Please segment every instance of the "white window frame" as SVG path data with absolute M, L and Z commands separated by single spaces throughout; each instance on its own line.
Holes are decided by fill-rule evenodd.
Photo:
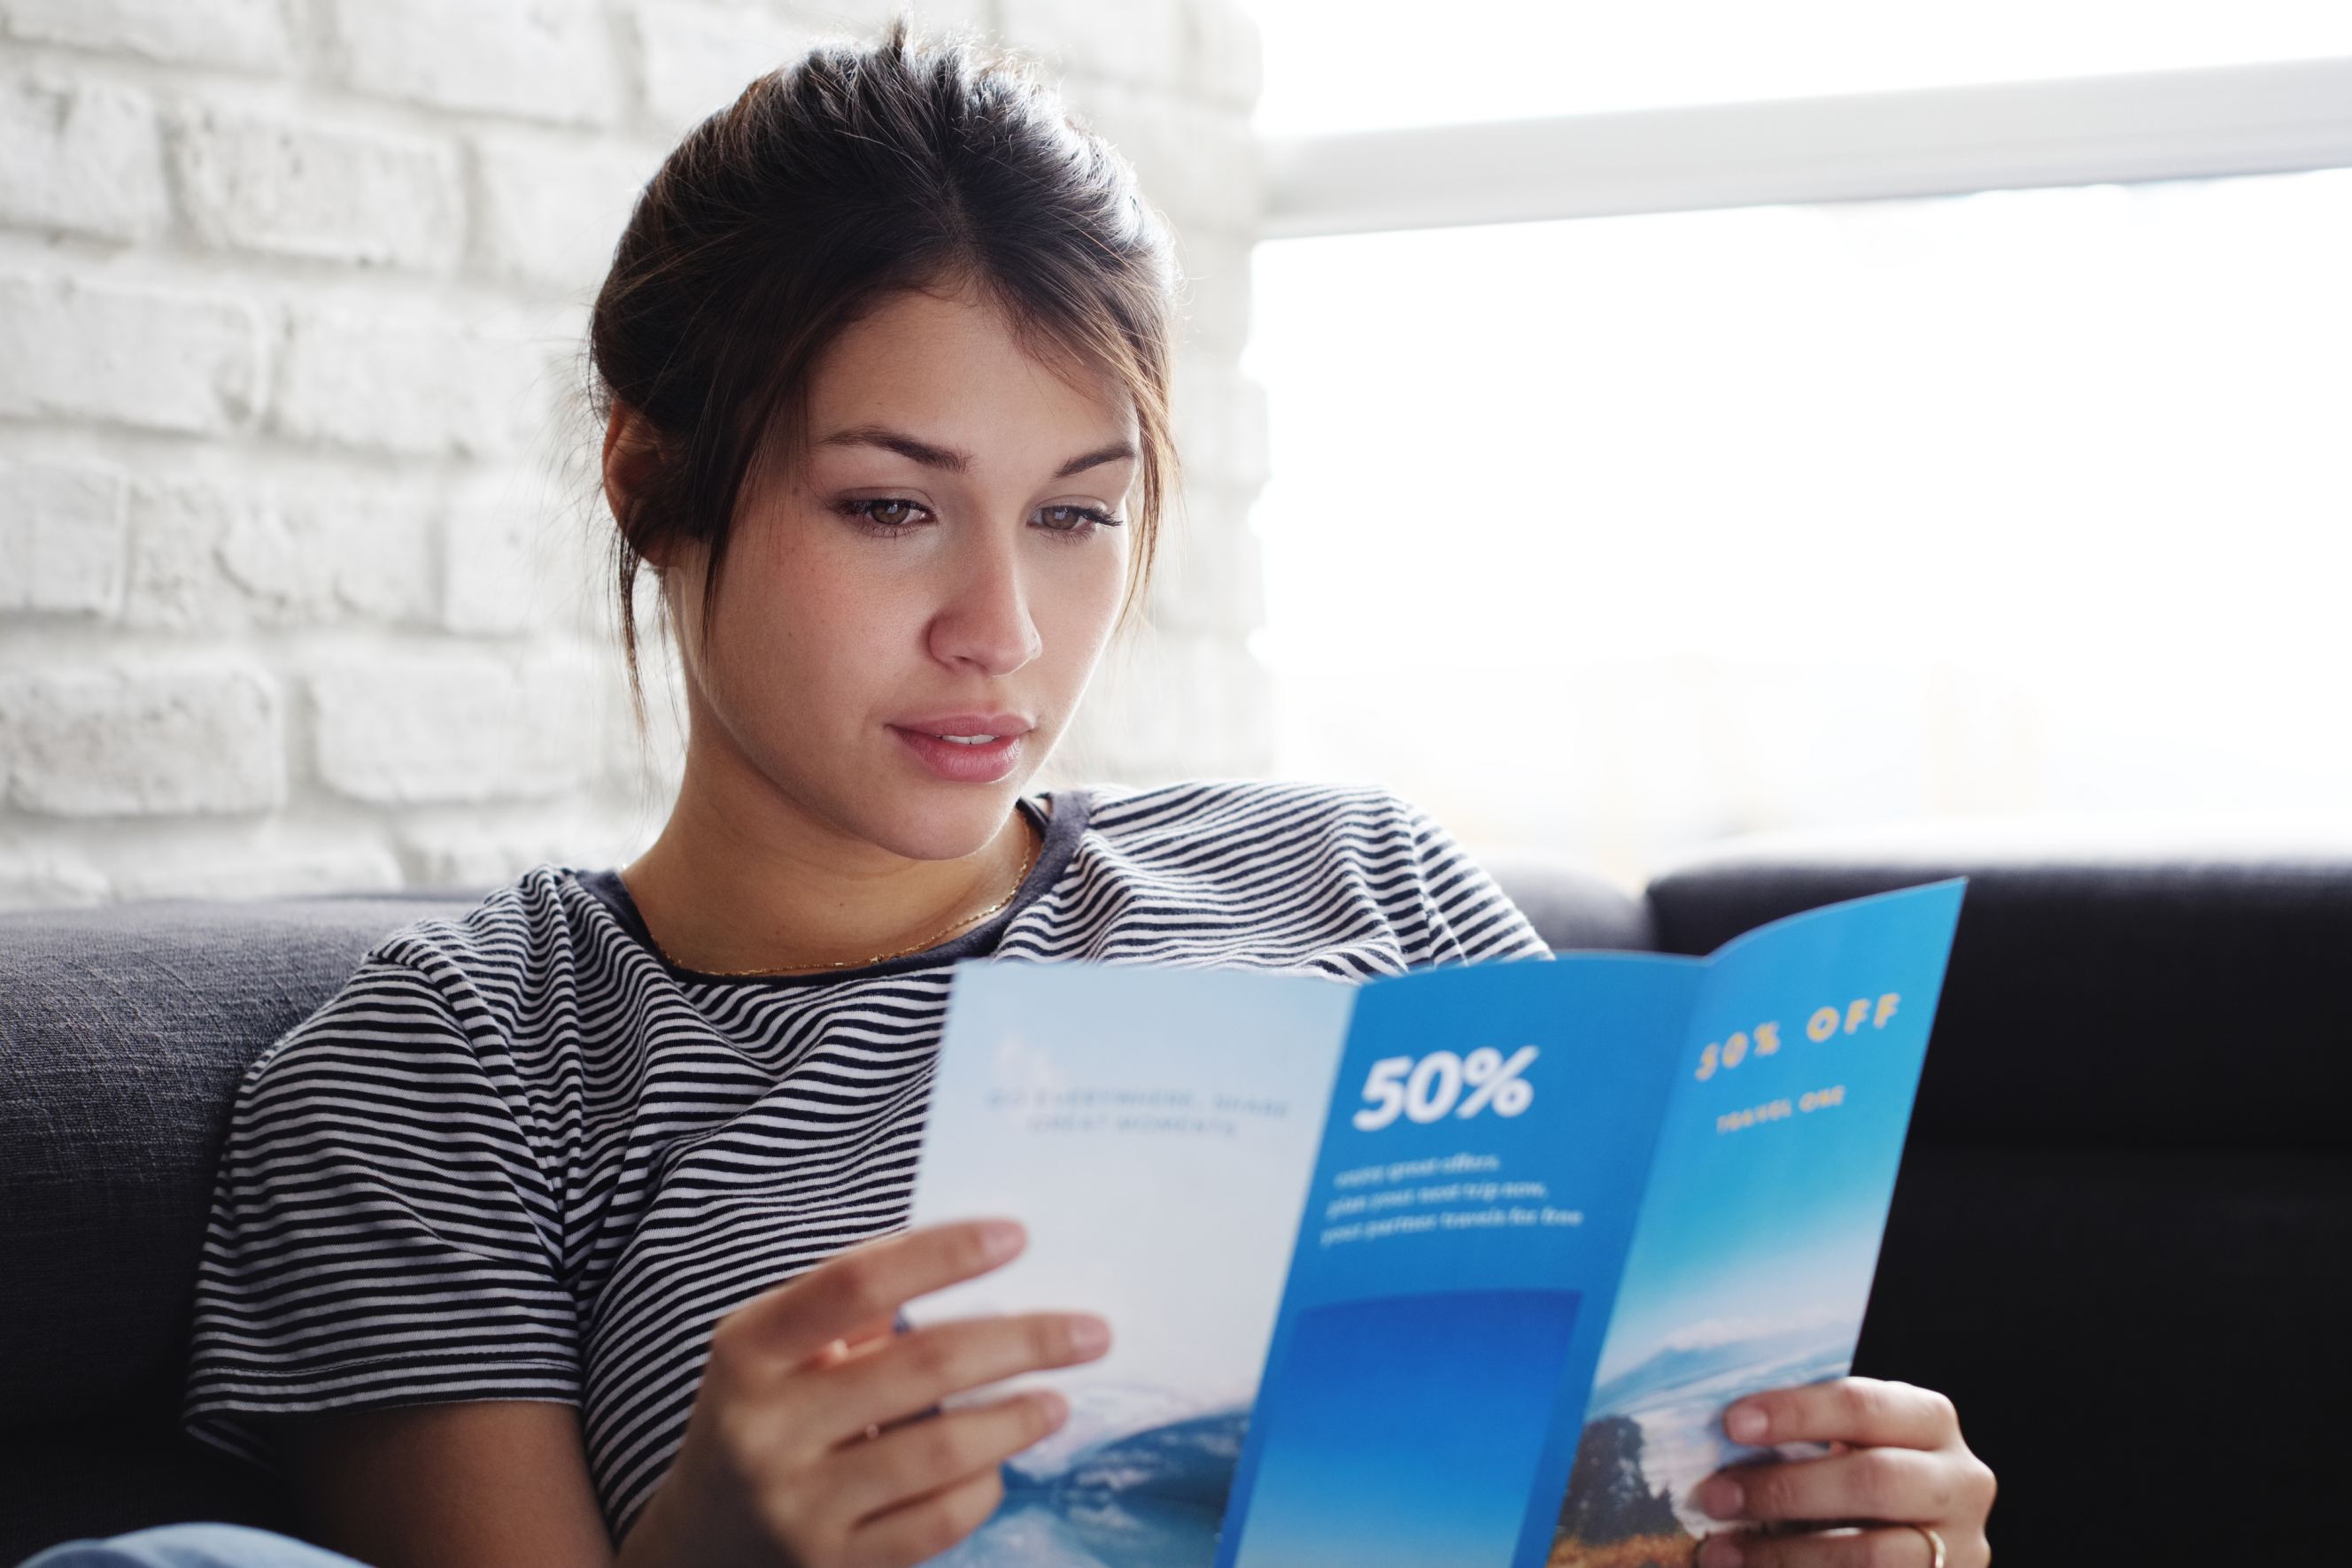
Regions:
M 1265 140 L 1266 205 L 1259 237 L 1272 239 L 1743 206 L 1941 195 L 1989 190 L 2272 173 L 2352 166 L 2352 57 L 2333 58 Z

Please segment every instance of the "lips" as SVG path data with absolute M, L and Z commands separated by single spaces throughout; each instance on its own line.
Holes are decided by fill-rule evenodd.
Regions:
M 987 736 L 1000 739 L 1024 734 L 1034 727 L 1034 720 L 1010 713 L 983 714 L 965 712 L 892 721 L 891 727 L 935 737 Z
M 1013 775 L 1020 767 L 1026 722 L 1014 716 L 940 716 L 919 721 L 922 727 L 907 725 L 889 726 L 917 762 L 936 778 L 961 784 L 993 784 Z M 944 739 L 942 735 L 991 736 L 986 741 Z

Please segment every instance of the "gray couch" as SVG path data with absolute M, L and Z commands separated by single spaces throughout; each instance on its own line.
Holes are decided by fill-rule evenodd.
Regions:
M 1853 838 L 1739 845 L 1661 877 L 1637 900 L 1568 864 L 1522 859 L 1494 869 L 1554 946 L 1703 952 L 1760 921 L 1843 897 L 1963 873 L 1972 879 L 1856 1370 L 1946 1389 L 2003 1486 L 1992 1529 L 2003 1563 L 2320 1561 L 2333 1552 L 2351 1390 L 2342 1329 L 2352 1306 L 2352 852 L 2210 855 L 2175 846 L 2096 853 L 2016 842 Z M 233 1088 L 249 1060 L 336 988 L 373 938 L 415 918 L 469 908 L 473 894 L 118 906 L 0 915 L 0 1565 L 53 1542 L 173 1520 L 218 1518 L 302 1532 L 280 1491 L 182 1437 L 175 1426 L 190 1296 L 215 1158 Z

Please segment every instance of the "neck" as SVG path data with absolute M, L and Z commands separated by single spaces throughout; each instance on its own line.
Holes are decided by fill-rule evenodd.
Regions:
M 754 782 L 690 755 L 677 803 L 656 841 L 621 873 L 656 942 L 676 965 L 702 971 L 814 972 L 948 938 L 978 923 L 978 915 L 1012 892 L 1038 840 L 1018 810 L 971 854 L 939 861 L 908 859 L 854 834 L 780 797 L 764 778 Z

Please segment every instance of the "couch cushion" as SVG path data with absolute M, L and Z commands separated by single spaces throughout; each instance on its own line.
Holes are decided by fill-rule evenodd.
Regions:
M 1644 902 L 1573 859 L 1525 852 L 1486 861 L 1486 868 L 1551 947 L 1559 949 L 1652 950 L 1654 946 L 1650 913 Z
M 2001 1560 L 2281 1563 L 2309 1552 L 2340 1443 L 2340 1405 L 2322 1367 L 2352 1283 L 2352 1159 L 2347 1158 L 2344 953 L 2352 944 L 2352 850 L 2321 834 L 2300 845 L 2149 836 L 2090 824 L 2064 831 L 1967 829 L 1775 838 L 1722 846 L 1656 880 L 1649 894 L 1664 948 L 1701 953 L 1768 919 L 1852 896 L 1963 873 L 1970 878 L 1854 1370 L 1933 1386 L 1954 1397 L 1970 1442 L 2001 1477 L 1990 1532 Z M 2193 1485 L 2175 1459 L 2194 1449 Z
M 0 1438 L 0 1473 L 9 1478 L 0 1500 L 0 1564 L 9 1564 L 66 1540 L 97 1538 L 184 1521 L 218 1521 L 301 1535 L 305 1525 L 286 1490 L 252 1467 L 193 1442 L 175 1428 L 155 1421 L 110 1418 L 91 1427 L 45 1426 L 41 1432 Z
M 469 910 L 480 896 L 445 894 L 417 898 L 323 898 L 252 903 L 170 903 L 0 915 L 0 1179 L 13 1257 L 0 1275 L 0 1316 L 12 1339 L 0 1368 L 0 1434 L 93 1418 L 107 1412 L 177 1413 L 193 1286 L 216 1161 L 236 1082 L 256 1055 L 340 988 L 375 939 L 416 919 Z
M 2352 1286 L 2352 1161 L 2328 1155 L 2231 1150 L 1938 1145 L 1906 1150 L 1854 1365 L 1856 1373 L 1932 1386 L 1955 1399 L 1968 1440 L 2000 1479 L 1990 1533 L 1997 1563 L 2273 1564 L 2310 1559 L 2343 1478 L 2341 1326 Z

